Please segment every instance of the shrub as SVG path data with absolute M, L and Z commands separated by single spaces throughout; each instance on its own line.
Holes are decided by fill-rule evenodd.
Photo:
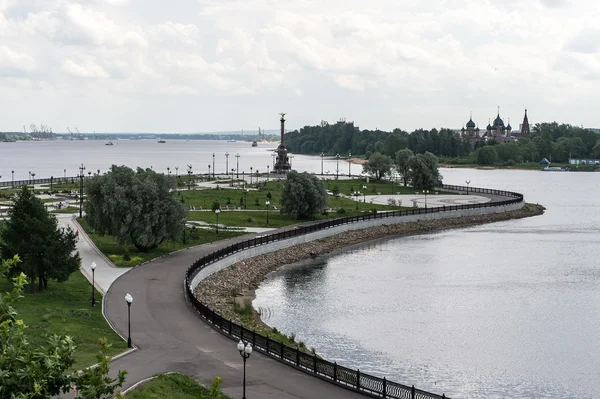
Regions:
M 131 259 L 131 257 L 128 251 L 125 251 L 123 255 L 123 260 L 126 261 L 130 261 Z
M 336 212 L 336 213 L 341 214 L 346 214 L 346 210 L 343 208 L 339 208 Z

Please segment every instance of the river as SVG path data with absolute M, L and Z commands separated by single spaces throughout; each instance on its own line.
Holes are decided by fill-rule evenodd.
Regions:
M 600 394 L 600 271 L 598 265 L 598 250 L 600 242 L 600 204 L 597 193 L 600 174 L 503 170 L 443 169 L 444 183 L 463 184 L 466 179 L 474 186 L 511 190 L 524 193 L 527 201 L 540 203 L 548 208 L 544 216 L 418 236 L 383 240 L 353 247 L 297 265 L 290 265 L 272 274 L 260 285 L 253 303 L 268 324 L 296 337 L 330 360 L 403 383 L 456 398 L 599 398 Z
M 82 163 L 86 168 L 86 172 L 106 171 L 112 164 L 150 168 L 166 174 L 168 166 L 172 175 L 186 173 L 187 165 L 191 165 L 195 174 L 209 173 L 208 165 L 213 169 L 213 153 L 215 173 L 224 173 L 228 170 L 239 168 L 240 178 L 243 171 L 247 175 L 250 171 L 264 173 L 273 165 L 272 151 L 277 147 L 277 143 L 259 143 L 257 147 L 251 147 L 251 143 L 240 141 L 232 142 L 213 140 L 170 140 L 165 136 L 166 143 L 159 143 L 155 140 L 122 140 L 114 141 L 112 146 L 107 146 L 105 141 L 93 140 L 20 141 L 9 143 L 0 142 L 0 181 L 11 181 L 14 172 L 14 180 L 28 179 L 30 170 L 38 178 L 54 176 L 76 176 L 79 172 L 78 168 Z M 293 168 L 302 171 L 321 173 L 321 158 L 292 154 L 291 163 Z M 339 165 L 339 174 L 348 174 L 349 165 L 344 159 L 347 154 L 339 159 L 323 158 L 323 172 L 334 176 Z M 363 166 L 352 164 L 351 174 L 360 174 Z

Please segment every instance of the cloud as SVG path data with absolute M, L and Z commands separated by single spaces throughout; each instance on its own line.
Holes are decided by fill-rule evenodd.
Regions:
M 252 0 L 200 0 L 166 8 L 161 0 L 0 0 L 0 77 L 0 87 L 16 99 L 27 99 L 33 93 L 47 99 L 60 95 L 65 105 L 88 118 L 100 130 L 165 130 L 176 131 L 229 129 L 231 124 L 265 125 L 265 116 L 286 107 L 290 112 L 290 124 L 300 126 L 338 117 L 341 112 L 365 128 L 453 126 L 473 109 L 479 121 L 486 121 L 499 103 L 507 116 L 520 117 L 525 106 L 537 111 L 538 118 L 574 120 L 593 126 L 593 118 L 582 111 L 583 96 L 590 102 L 599 99 L 598 31 L 593 17 L 600 12 L 600 4 L 593 0 L 524 2 L 516 0 L 473 1 L 469 0 L 406 2 L 400 7 L 393 0 L 379 0 L 366 8 L 363 0 L 294 1 Z M 119 103 L 125 98 L 133 108 L 145 103 L 147 118 L 114 119 L 82 107 L 86 102 Z M 188 109 L 190 102 L 205 115 L 200 128 L 168 110 Z M 237 105 L 239 121 L 229 121 L 217 116 Z M 8 111 L 4 123 L 13 124 L 24 118 Z M 410 109 L 432 110 L 428 119 Z M 168 96 L 171 106 L 166 110 L 161 107 L 163 96 Z M 559 100 L 563 107 L 558 115 L 552 106 Z M 60 127 L 65 121 L 47 121 Z

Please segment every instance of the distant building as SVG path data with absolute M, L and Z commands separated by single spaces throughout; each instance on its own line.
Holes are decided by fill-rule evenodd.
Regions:
M 479 141 L 492 139 L 492 138 L 502 142 L 513 142 L 519 139 L 528 137 L 530 133 L 529 123 L 526 109 L 523 121 L 518 130 L 513 131 L 510 121 L 505 125 L 504 120 L 500 117 L 499 108 L 498 109 L 497 115 L 492 124 L 491 119 L 489 121 L 485 131 L 482 135 L 479 128 L 472 118 L 472 114 L 467 124 L 460 131 L 461 134 L 470 138 L 474 141 Z

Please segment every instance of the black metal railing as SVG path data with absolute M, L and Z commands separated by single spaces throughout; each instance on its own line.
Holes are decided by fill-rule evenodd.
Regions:
M 405 385 L 360 372 L 320 358 L 313 354 L 307 354 L 296 348 L 282 344 L 225 318 L 198 300 L 195 296 L 190 284 L 199 271 L 211 264 L 232 254 L 249 248 L 338 226 L 370 220 L 404 216 L 504 206 L 523 202 L 523 195 L 514 192 L 472 187 L 468 187 L 468 192 L 488 194 L 508 198 L 504 200 L 493 199 L 489 202 L 476 204 L 436 207 L 384 212 L 339 218 L 297 227 L 297 228 L 259 237 L 236 243 L 220 249 L 197 260 L 186 272 L 186 295 L 191 305 L 201 318 L 214 328 L 233 339 L 251 342 L 254 348 L 282 362 L 319 377 L 350 389 L 374 396 L 386 398 L 411 399 L 436 399 L 445 398 L 445 395 L 439 395 L 417 389 L 413 386 Z M 462 192 L 467 191 L 467 187 L 448 185 L 441 185 L 440 190 Z

